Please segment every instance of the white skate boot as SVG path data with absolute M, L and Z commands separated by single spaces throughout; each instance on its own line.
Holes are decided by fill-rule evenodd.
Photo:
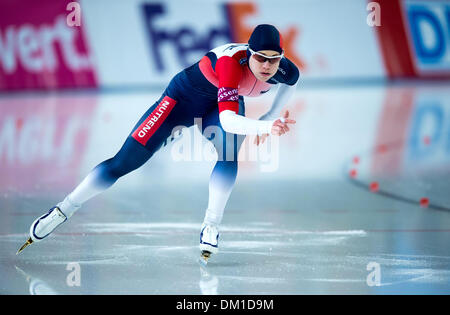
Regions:
M 211 254 L 215 254 L 219 252 L 218 248 L 219 232 L 217 226 L 211 225 L 203 224 L 201 229 L 200 238 L 200 243 L 199 247 L 201 251 L 201 257 L 200 262 L 206 265 Z
M 45 214 L 36 219 L 32 224 L 30 228 L 30 237 L 24 245 L 18 250 L 17 254 L 19 253 L 26 247 L 34 242 L 38 242 L 45 238 L 52 232 L 60 225 L 68 219 L 61 211 L 58 207 L 53 207 Z

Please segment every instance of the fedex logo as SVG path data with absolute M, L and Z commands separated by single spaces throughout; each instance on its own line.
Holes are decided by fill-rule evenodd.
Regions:
M 413 57 L 415 60 L 415 64 L 419 71 L 434 71 L 438 70 L 446 72 L 450 70 L 450 3 L 443 1 L 405 1 L 405 7 L 408 24 L 409 33 L 411 37 L 413 48 Z
M 231 38 L 230 30 L 226 23 L 207 29 L 201 33 L 197 31 L 190 25 L 180 25 L 176 29 L 168 26 L 162 27 L 157 24 L 157 20 L 164 19 L 168 13 L 166 5 L 159 3 L 148 3 L 143 5 L 143 10 L 146 28 L 148 32 L 150 43 L 150 50 L 157 70 L 161 72 L 167 68 L 163 56 L 162 47 L 166 44 L 170 44 L 175 50 L 177 59 L 182 67 L 186 67 L 192 64 L 193 60 L 188 59 L 191 53 L 197 53 L 197 58 L 213 48 L 213 41 L 218 40 L 222 43 L 230 42 Z
M 156 70 L 160 72 L 167 71 L 168 64 L 173 60 L 168 61 L 166 51 L 174 52 L 180 67 L 187 67 L 200 59 L 208 51 L 220 45 L 231 42 L 242 43 L 247 42 L 253 29 L 247 27 L 246 19 L 256 14 L 257 9 L 254 3 L 234 3 L 220 4 L 214 3 L 202 2 L 203 6 L 212 6 L 202 9 L 210 14 L 200 17 L 205 23 L 209 20 L 214 21 L 214 25 L 197 31 L 191 19 L 184 24 L 167 22 L 168 18 L 173 15 L 177 21 L 183 20 L 183 15 L 165 3 L 146 3 L 142 5 L 142 11 L 150 46 L 151 58 L 154 62 Z M 294 51 L 293 44 L 298 34 L 296 27 L 289 27 L 286 32 L 281 31 L 285 48 L 285 55 L 299 66 L 305 65 Z M 214 13 L 219 15 L 218 20 Z

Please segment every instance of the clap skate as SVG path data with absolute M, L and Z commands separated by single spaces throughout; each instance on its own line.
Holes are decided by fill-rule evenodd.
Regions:
M 217 227 L 213 225 L 209 225 L 203 224 L 200 235 L 200 243 L 199 247 L 201 251 L 201 256 L 199 260 L 202 266 L 206 266 L 211 255 L 218 253 L 218 245 L 219 233 Z
M 18 250 L 16 254 L 18 254 L 22 251 L 28 246 L 35 242 L 39 242 L 46 237 L 52 232 L 61 224 L 67 220 L 67 217 L 61 211 L 58 207 L 53 207 L 45 214 L 36 219 L 32 224 L 30 228 L 30 237 L 22 247 Z

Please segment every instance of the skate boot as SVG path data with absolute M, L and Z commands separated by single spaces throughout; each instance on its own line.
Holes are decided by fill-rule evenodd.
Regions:
M 24 245 L 20 248 L 16 254 L 18 254 L 26 247 L 34 242 L 38 242 L 45 238 L 52 232 L 61 224 L 67 220 L 67 217 L 61 211 L 57 206 L 52 208 L 45 214 L 36 219 L 32 224 L 30 228 L 30 237 Z
M 201 251 L 201 255 L 200 262 L 204 265 L 206 265 L 211 254 L 215 254 L 218 253 L 218 248 L 219 232 L 217 226 L 211 225 L 203 224 L 201 229 L 200 238 L 200 243 L 199 247 Z

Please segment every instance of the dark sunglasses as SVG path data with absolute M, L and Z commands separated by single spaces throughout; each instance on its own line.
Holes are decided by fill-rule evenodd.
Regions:
M 270 64 L 274 64 L 280 61 L 283 56 L 284 56 L 284 51 L 282 54 L 274 56 L 267 56 L 258 52 L 256 52 L 249 48 L 249 50 L 252 56 L 256 57 L 255 58 L 258 62 L 263 63 L 267 61 L 269 61 Z

